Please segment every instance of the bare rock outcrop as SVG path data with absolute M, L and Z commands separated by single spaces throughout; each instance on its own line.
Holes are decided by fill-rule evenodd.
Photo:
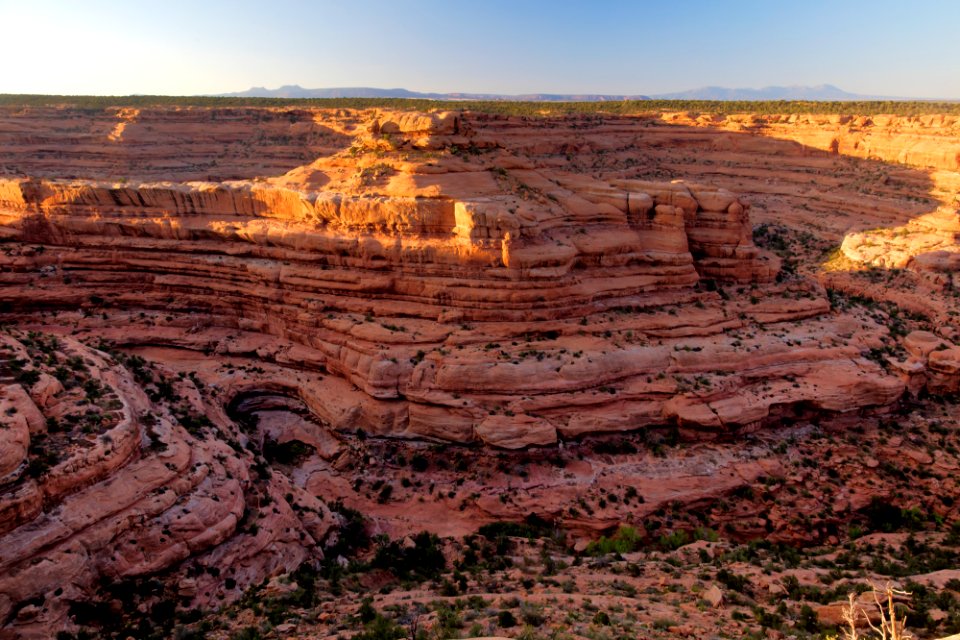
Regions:
M 820 140 L 830 128 L 873 141 L 878 123 L 859 122 L 611 117 L 547 119 L 440 112 L 156 108 L 77 115 L 71 130 L 53 108 L 4 113 L 0 139 L 10 154 L 0 188 L 0 317 L 5 325 L 0 366 L 0 621 L 12 621 L 38 597 L 47 603 L 18 622 L 25 635 L 65 627 L 69 604 L 87 597 L 103 575 L 120 582 L 175 571 L 191 574 L 182 596 L 199 607 L 230 601 L 243 589 L 318 556 L 340 521 L 328 505 L 359 490 L 335 474 L 343 469 L 362 470 L 368 459 L 344 445 L 349 435 L 479 444 L 504 449 L 548 447 L 586 436 L 668 427 L 680 438 L 709 440 L 826 413 L 854 416 L 887 409 L 909 390 L 954 393 L 960 379 L 958 348 L 936 335 L 913 334 L 903 341 L 908 356 L 883 358 L 893 337 L 884 320 L 836 307 L 820 284 L 754 244 L 751 203 L 724 173 L 734 153 L 766 155 L 781 129 L 839 149 L 849 143 Z M 652 457 L 642 489 L 653 509 L 681 495 L 715 498 L 769 472 L 777 462 L 726 461 L 733 471 L 704 488 L 703 459 L 667 481 Z M 953 212 L 945 211 L 905 227 L 930 241 L 882 259 L 932 273 L 952 273 Z M 802 149 L 790 146 L 796 174 L 758 160 L 750 192 L 815 201 L 807 191 L 777 192 L 766 172 L 779 172 L 811 191 Z M 546 501 L 530 482 L 527 504 L 484 494 L 473 507 L 489 520 Z M 718 160 L 698 172 L 679 155 L 694 145 Z M 920 147 L 908 160 L 950 170 L 949 158 Z M 864 263 L 881 259 L 850 239 L 842 251 Z M 822 201 L 854 213 L 858 203 L 840 194 Z M 583 521 L 580 528 L 597 532 L 614 521 Z M 37 153 L 51 143 L 62 147 L 60 159 Z M 298 456 L 310 457 L 309 469 L 290 470 Z M 577 491 L 564 477 L 550 491 Z M 570 475 L 595 473 L 581 460 Z
M 47 389 L 42 411 L 19 385 L 7 385 L 2 399 L 0 505 L 0 619 L 10 620 L 24 605 L 39 597 L 45 604 L 21 631 L 26 637 L 41 637 L 51 628 L 63 628 L 70 603 L 89 596 L 102 576 L 119 581 L 152 574 L 187 560 L 201 567 L 229 567 L 231 581 L 242 588 L 277 570 L 291 570 L 306 558 L 306 549 L 322 541 L 333 524 L 322 505 L 281 479 L 250 477 L 251 455 L 236 441 L 248 439 L 228 423 L 218 425 L 206 416 L 192 381 L 164 380 L 164 374 L 135 358 L 128 361 L 132 370 L 108 355 L 63 335 L 2 333 L 5 365 L 22 369 L 21 380 L 56 373 L 62 383 L 57 390 Z M 200 605 L 224 596 L 223 580 L 206 574 L 197 581 L 202 588 L 189 596 Z M 301 520 L 283 495 L 300 497 L 313 506 L 312 515 Z M 281 508 L 250 514 L 250 505 L 269 495 Z M 40 428 L 31 428 L 30 411 L 39 413 Z
M 551 443 L 562 437 L 672 423 L 709 434 L 759 424 L 803 404 L 831 411 L 890 404 L 904 384 L 861 357 L 867 347 L 834 344 L 835 325 L 822 292 L 805 280 L 776 281 L 780 260 L 754 246 L 748 204 L 729 190 L 694 182 L 609 178 L 537 166 L 502 120 L 445 113 L 420 114 L 377 111 L 321 120 L 354 140 L 350 148 L 266 181 L 179 182 L 16 179 L 0 182 L 0 227 L 16 249 L 0 259 L 0 298 L 14 313 L 82 307 L 100 314 L 83 321 L 84 329 L 126 347 L 163 344 L 221 354 L 255 352 L 265 360 L 334 374 L 360 390 L 366 410 L 345 420 L 329 408 L 316 409 L 329 423 L 376 433 L 515 446 Z M 809 319 L 797 328 L 775 329 L 777 322 Z M 130 328 L 114 332 L 110 326 L 121 319 Z M 294 392 L 305 399 L 314 393 L 301 387 Z

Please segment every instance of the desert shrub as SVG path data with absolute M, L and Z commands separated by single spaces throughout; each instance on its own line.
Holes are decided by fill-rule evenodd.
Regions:
M 505 629 L 513 627 L 517 625 L 517 620 L 511 611 L 507 610 L 502 610 L 497 615 L 498 626 Z
M 196 437 L 201 436 L 204 428 L 211 428 L 214 426 L 211 420 L 205 414 L 196 413 L 189 409 L 183 408 L 176 408 L 174 413 L 179 423 L 187 432 Z
M 446 560 L 440 547 L 440 540 L 436 535 L 423 531 L 413 537 L 413 546 L 407 547 L 403 546 L 400 541 L 385 541 L 378 546 L 375 556 L 370 563 L 372 567 L 388 570 L 401 579 L 425 580 L 437 578 L 446 568 Z
M 552 523 L 535 514 L 530 514 L 521 522 L 495 522 L 481 526 L 478 530 L 478 534 L 492 541 L 499 538 L 512 537 L 535 539 L 554 536 L 556 529 Z
M 410 463 L 410 468 L 417 472 L 421 473 L 427 470 L 429 466 L 429 462 L 426 457 L 419 453 L 415 453 L 411 458 Z
M 541 605 L 530 603 L 523 603 L 520 608 L 521 618 L 525 624 L 534 627 L 540 627 L 545 623 L 547 618 Z
M 924 528 L 926 519 L 923 513 L 914 508 L 904 509 L 891 504 L 883 499 L 875 496 L 863 512 L 867 519 L 870 530 L 888 533 L 904 530 L 918 531 Z
M 381 615 L 377 614 L 374 619 L 365 625 L 364 631 L 354 636 L 352 640 L 399 640 L 408 637 L 407 630 L 392 620 Z
M 393 491 L 393 485 L 388 483 L 383 486 L 378 494 L 377 499 L 378 503 L 383 504 L 389 501 L 392 495 Z
M 263 637 L 259 629 L 253 626 L 248 626 L 230 635 L 230 640 L 259 640 Z
M 664 550 L 669 551 L 677 549 L 689 543 L 690 541 L 690 536 L 683 530 L 678 530 L 671 533 L 661 535 L 658 540 L 658 546 Z
M 36 370 L 31 369 L 21 371 L 16 377 L 17 382 L 25 387 L 31 387 L 39 381 L 40 377 L 40 372 Z
M 654 629 L 661 631 L 665 631 L 672 627 L 677 626 L 678 623 L 675 620 L 667 618 L 658 618 L 653 621 L 652 625 Z
M 287 465 L 295 465 L 300 463 L 306 458 L 313 454 L 315 448 L 299 440 L 292 440 L 282 443 L 278 443 L 273 440 L 267 439 L 264 443 L 263 453 L 265 458 L 269 461 Z
M 811 606 L 807 604 L 803 604 L 800 609 L 796 624 L 797 627 L 809 633 L 817 633 L 819 630 L 819 620 L 817 614 Z
M 458 636 L 458 631 L 462 625 L 462 620 L 457 610 L 444 602 L 437 602 L 434 607 L 437 615 L 437 619 L 436 624 L 433 629 L 434 634 L 439 638 L 454 638 Z
M 716 577 L 717 581 L 732 591 L 739 593 L 750 593 L 752 589 L 751 583 L 747 577 L 738 575 L 730 571 L 725 568 L 721 568 L 717 573 Z
M 775 613 L 766 610 L 758 605 L 753 607 L 752 611 L 755 619 L 763 629 L 770 628 L 777 629 L 784 623 L 781 616 Z
M 640 547 L 642 540 L 637 530 L 631 526 L 622 525 L 618 529 L 611 537 L 604 536 L 597 540 L 590 543 L 586 549 L 586 553 L 590 555 L 604 555 L 614 553 L 628 553 L 636 550 Z
M 342 521 L 336 543 L 326 548 L 326 557 L 333 558 L 340 556 L 348 557 L 358 550 L 367 548 L 370 544 L 370 537 L 366 528 L 366 520 L 360 512 L 345 506 L 340 500 L 329 505 L 330 510 L 340 515 Z

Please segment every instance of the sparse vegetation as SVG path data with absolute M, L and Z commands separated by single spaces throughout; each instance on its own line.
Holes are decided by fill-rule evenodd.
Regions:
M 927 101 L 731 101 L 663 100 L 577 102 L 472 101 L 387 98 L 348 98 L 314 99 L 184 96 L 74 96 L 11 94 L 0 94 L 0 106 L 54 106 L 65 105 L 87 110 L 115 107 L 154 107 L 158 106 L 229 107 L 311 107 L 337 109 L 359 109 L 386 108 L 402 110 L 467 110 L 485 113 L 539 117 L 580 114 L 585 115 L 624 115 L 663 112 L 685 111 L 700 114 L 847 114 L 866 115 L 891 114 L 907 116 L 929 114 L 960 114 L 960 103 Z

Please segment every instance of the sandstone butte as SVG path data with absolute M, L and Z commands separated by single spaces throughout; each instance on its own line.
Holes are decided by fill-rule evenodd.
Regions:
M 229 567 L 229 572 L 200 572 L 184 582 L 183 597 L 202 607 L 236 598 L 244 587 L 296 566 L 336 535 L 341 523 L 324 499 L 350 493 L 330 478 L 351 464 L 342 443 L 356 434 L 511 449 L 562 444 L 585 436 L 669 426 L 687 440 L 721 439 L 798 418 L 885 410 L 910 393 L 958 391 L 960 352 L 950 323 L 905 336 L 892 336 L 886 317 L 831 304 L 826 288 L 853 291 L 843 269 L 816 274 L 754 245 L 754 224 L 794 223 L 841 250 L 834 259 L 850 266 L 904 269 L 920 275 L 910 305 L 937 321 L 952 319 L 952 307 L 927 293 L 953 287 L 958 260 L 956 194 L 960 179 L 960 123 L 953 117 L 701 116 L 692 115 L 527 117 L 466 113 L 234 108 L 74 109 L 12 108 L 0 113 L 0 318 L 5 324 L 0 339 L 0 621 L 13 634 L 35 638 L 66 625 L 68 603 L 85 599 L 100 579 L 150 575 L 175 566 Z M 315 452 L 316 465 L 292 475 L 262 472 L 262 446 L 295 441 Z M 715 489 L 685 482 L 668 499 L 693 499 Z M 491 500 L 475 518 L 512 517 Z M 907 203 L 893 196 L 918 191 L 926 196 Z M 261 510 L 257 528 L 248 526 L 251 510 Z

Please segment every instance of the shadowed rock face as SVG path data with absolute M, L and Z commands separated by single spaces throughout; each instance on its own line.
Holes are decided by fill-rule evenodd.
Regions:
M 34 110 L 0 113 L 0 142 L 6 153 L 0 191 L 0 319 L 16 327 L 1 333 L 0 526 L 0 623 L 41 635 L 63 624 L 70 601 L 85 599 L 100 576 L 126 580 L 174 567 L 192 572 L 182 598 L 210 607 L 334 544 L 341 519 L 318 497 L 361 498 L 345 478 L 366 463 L 343 440 L 354 433 L 520 449 L 598 434 L 670 425 L 687 439 L 711 439 L 790 419 L 887 407 L 909 391 L 955 392 L 960 375 L 955 348 L 941 337 L 913 333 L 906 357 L 891 367 L 875 354 L 893 350 L 884 318 L 832 307 L 822 284 L 754 245 L 749 198 L 760 202 L 763 222 L 796 219 L 799 201 L 857 218 L 851 225 L 817 213 L 811 216 L 836 243 L 849 231 L 908 221 L 925 208 L 865 205 L 830 185 L 847 181 L 840 154 L 907 126 L 910 136 L 940 135 L 934 124 L 773 119 L 611 118 L 524 119 L 478 115 L 250 109 Z M 705 487 L 692 461 L 679 480 L 644 467 L 647 479 L 630 478 L 630 464 L 610 473 L 650 486 L 649 512 L 670 501 L 714 498 L 766 473 L 731 456 L 729 478 Z M 469 510 L 434 511 L 430 526 L 461 534 L 468 524 L 541 511 L 558 517 L 592 472 L 551 494 L 509 505 L 492 489 Z M 954 172 L 949 157 L 917 144 L 907 160 Z M 383 529 L 413 527 L 397 509 L 383 512 Z M 865 155 L 891 156 L 897 143 L 889 140 Z M 42 616 L 27 607 L 40 595 L 50 597 Z M 576 525 L 589 531 L 611 525 L 599 520 Z
M 314 112 L 291 109 L 197 109 L 188 107 L 151 109 L 115 108 L 100 110 L 50 108 L 5 109 L 0 137 L 5 159 L 0 164 L 4 172 L 37 177 L 172 180 L 229 180 L 281 173 L 341 148 L 344 137 L 316 120 Z

